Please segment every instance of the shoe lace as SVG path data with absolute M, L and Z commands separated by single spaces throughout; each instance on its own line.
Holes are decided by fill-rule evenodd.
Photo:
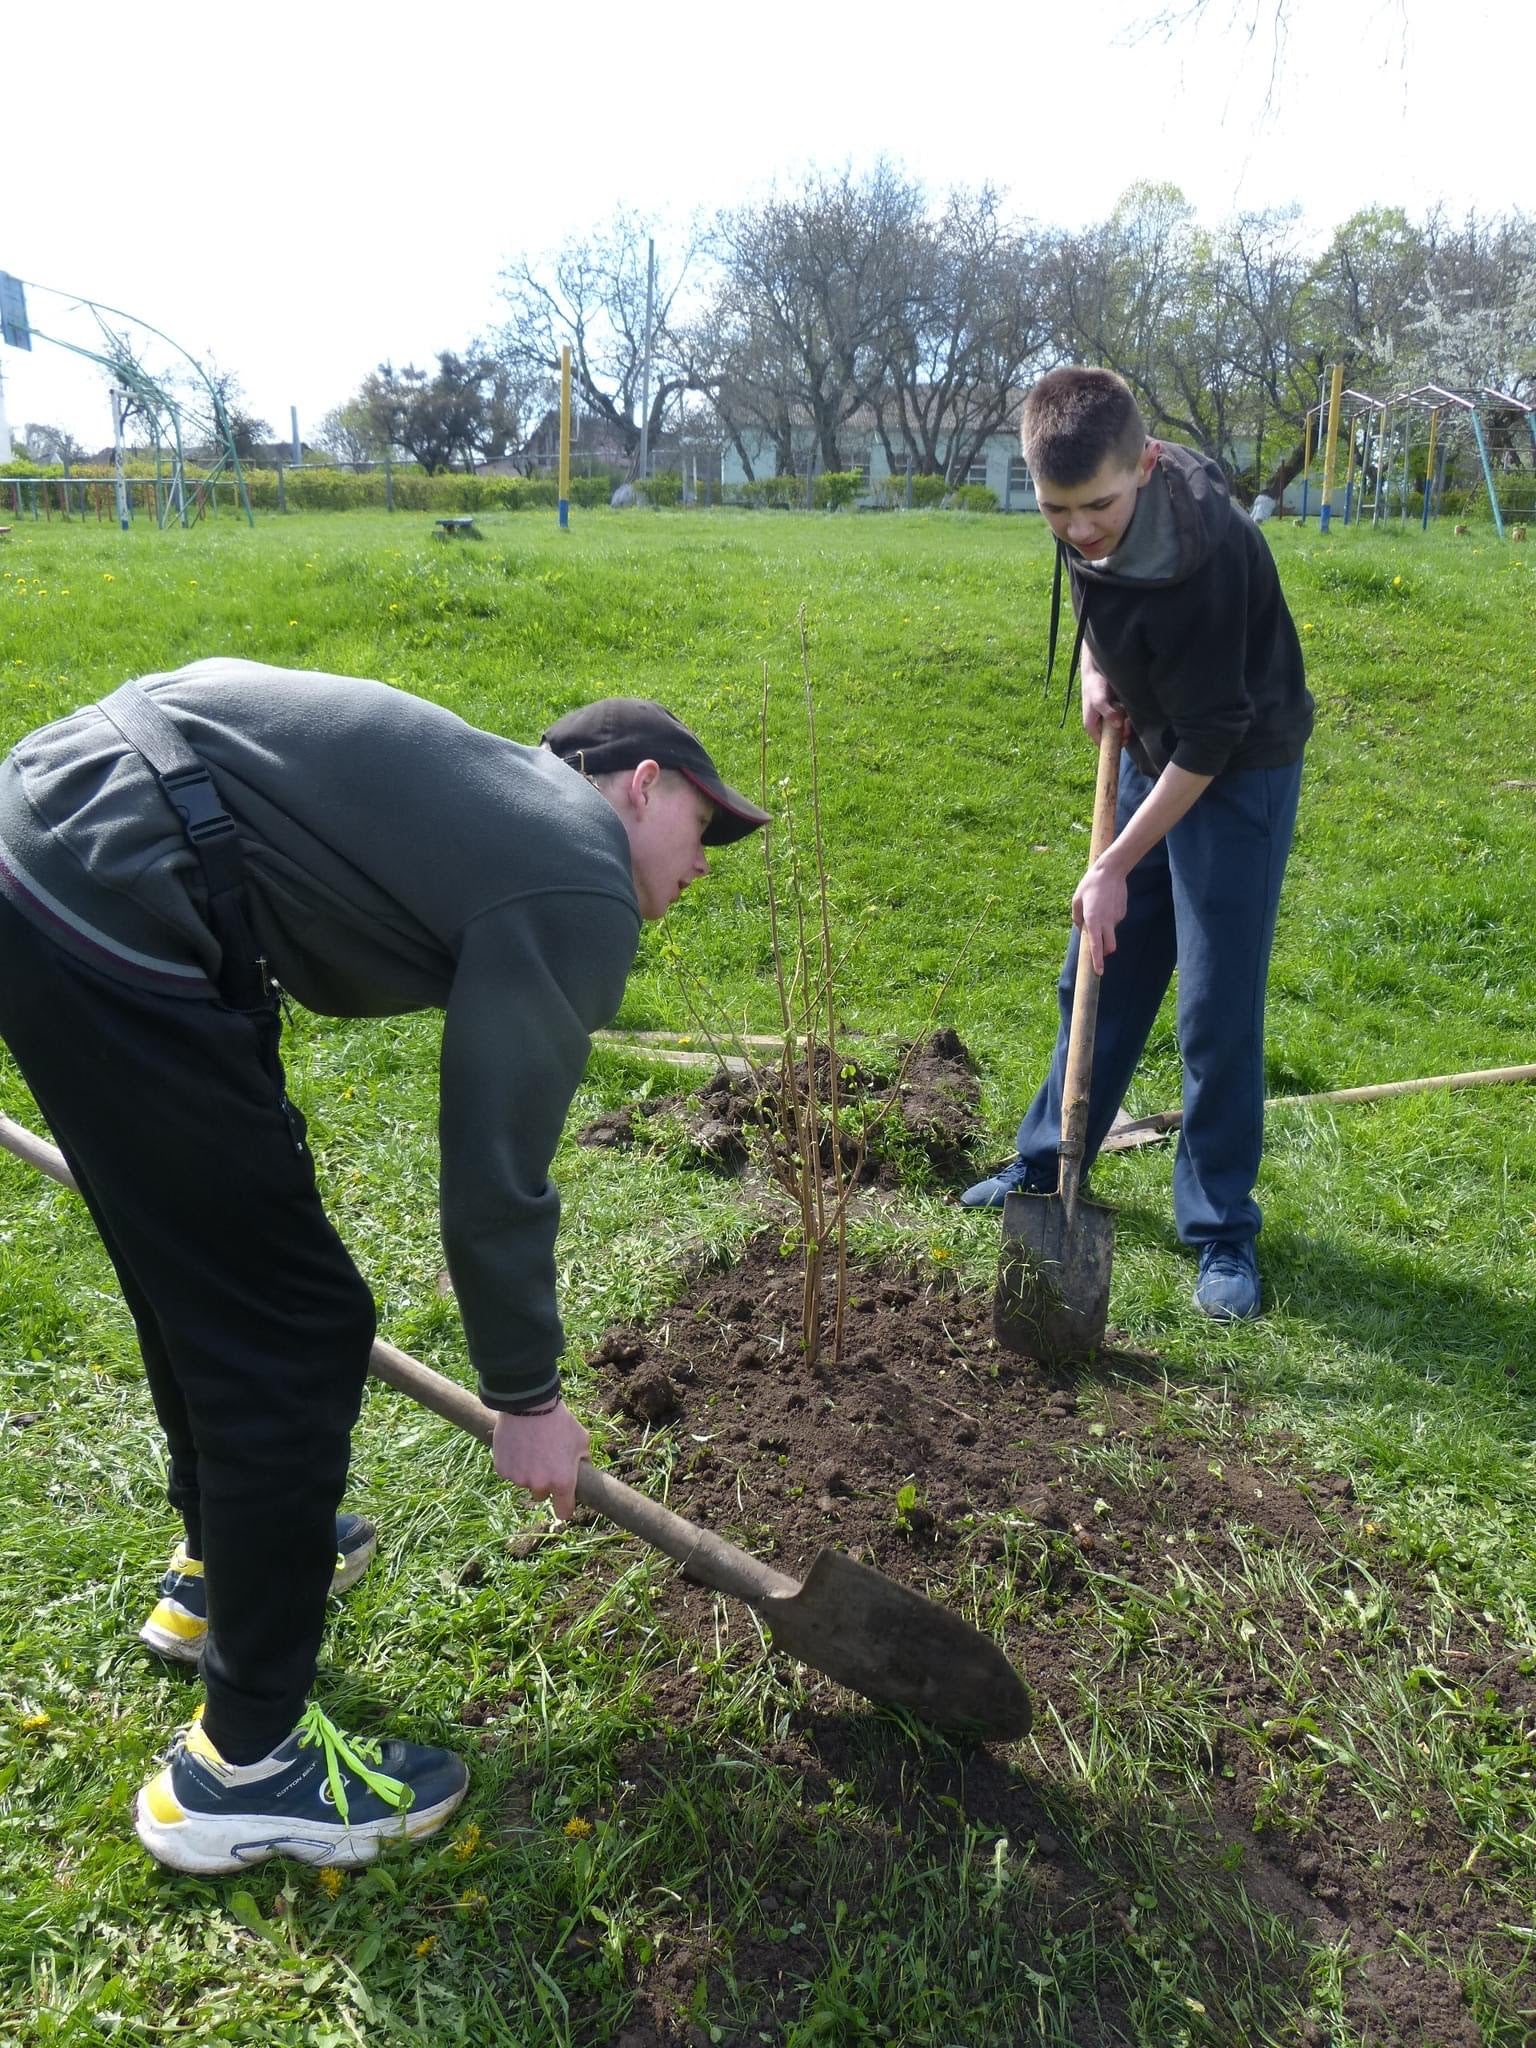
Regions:
M 314 1702 L 310 1704 L 301 1718 L 296 1731 L 300 1747 L 319 1747 L 323 1752 L 329 1787 L 337 1812 L 343 1821 L 349 1818 L 347 1797 L 341 1774 L 343 1766 L 352 1772 L 377 1797 L 400 1812 L 408 1808 L 414 1796 L 413 1787 L 380 1771 L 380 1745 L 375 1739 L 347 1737 Z

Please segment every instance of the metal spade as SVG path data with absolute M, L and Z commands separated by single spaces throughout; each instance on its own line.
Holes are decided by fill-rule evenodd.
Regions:
M 585 1461 L 579 1466 L 577 1501 L 680 1562 L 688 1577 L 750 1603 L 772 1631 L 774 1646 L 873 1701 L 903 1707 L 936 1725 L 994 1740 L 1020 1739 L 1032 1725 L 1029 1693 L 996 1644 L 962 1618 L 835 1550 L 819 1551 L 804 1582 L 788 1577 Z M 471 1392 L 380 1341 L 369 1360 L 372 1374 L 485 1443 L 491 1438 L 495 1417 Z
M 1000 1344 L 1051 1366 L 1085 1363 L 1097 1353 L 1106 1326 L 1115 1235 L 1115 1211 L 1080 1194 L 1100 981 L 1085 943 L 1079 951 L 1063 1090 L 1058 1192 L 1053 1195 L 1010 1193 L 1005 1199 L 999 1272 L 994 1304 L 994 1329 Z M 1107 724 L 1101 730 L 1090 855 L 1090 865 L 1113 838 L 1121 741 L 1117 728 Z

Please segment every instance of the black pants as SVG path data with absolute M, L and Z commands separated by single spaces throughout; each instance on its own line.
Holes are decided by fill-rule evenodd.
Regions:
M 293 1728 L 312 1682 L 335 1555 L 334 1515 L 342 1496 L 376 1317 L 371 1296 L 322 1208 L 299 1114 L 286 1102 L 276 1006 L 243 1012 L 211 999 L 159 995 L 116 981 L 60 950 L 0 897 L 0 1030 L 65 1155 L 108 1251 L 136 1326 L 151 1394 L 169 1447 L 169 1500 L 183 1515 L 190 1549 L 204 1558 L 211 1630 L 204 1660 L 207 1733 L 227 1760 L 247 1763 L 267 1753 Z

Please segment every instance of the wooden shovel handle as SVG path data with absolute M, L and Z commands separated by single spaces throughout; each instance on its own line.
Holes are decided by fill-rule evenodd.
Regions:
M 1094 970 L 1088 947 L 1084 942 L 1079 950 L 1063 1090 L 1059 1192 L 1066 1205 L 1069 1225 L 1075 1208 L 1085 1146 L 1094 1040 L 1101 976 Z M 1089 865 L 1099 857 L 1114 837 L 1121 741 L 1119 726 L 1107 721 L 1101 726 Z
M 800 1592 L 800 1583 L 656 1503 L 585 1460 L 578 1466 L 577 1501 L 680 1562 L 695 1579 L 756 1605 Z M 379 1339 L 369 1355 L 372 1374 L 489 1447 L 496 1417 L 470 1391 Z M 0 1145 L 69 1189 L 76 1185 L 59 1149 L 0 1114 Z
M 693 1524 L 585 1460 L 578 1466 L 577 1501 L 678 1561 L 693 1578 L 756 1605 L 798 1593 L 800 1584 L 707 1530 Z M 497 1417 L 470 1391 L 381 1340 L 375 1342 L 369 1363 L 373 1375 L 489 1446 Z

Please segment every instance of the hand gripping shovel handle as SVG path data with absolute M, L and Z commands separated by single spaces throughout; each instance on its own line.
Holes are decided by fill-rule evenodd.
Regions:
M 694 1525 L 585 1461 L 579 1465 L 576 1492 L 578 1501 L 679 1562 L 696 1579 L 757 1606 L 800 1592 L 800 1582 L 780 1573 L 710 1532 Z M 372 1374 L 489 1447 L 497 1418 L 471 1392 L 380 1339 L 373 1344 L 369 1363 Z M 60 1150 L 0 1114 L 0 1145 L 71 1190 L 77 1186 Z
M 1085 1148 L 1093 1052 L 1101 977 L 1093 968 L 1089 949 L 1084 942 L 1079 951 L 1063 1090 L 1059 1190 L 1069 1231 L 1074 1220 Z M 1114 838 L 1121 742 L 1119 726 L 1107 720 L 1101 727 L 1090 851 L 1090 866 L 1103 852 Z
M 756 1605 L 799 1592 L 799 1582 L 776 1571 L 707 1530 L 698 1527 L 585 1460 L 578 1467 L 577 1501 L 678 1561 L 692 1578 Z M 497 1417 L 468 1390 L 381 1340 L 375 1342 L 369 1364 L 373 1375 L 489 1446 Z

